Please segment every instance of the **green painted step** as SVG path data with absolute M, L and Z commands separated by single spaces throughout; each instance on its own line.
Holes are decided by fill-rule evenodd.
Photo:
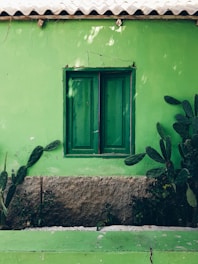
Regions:
M 17 252 L 149 252 L 151 247 L 155 251 L 165 251 L 188 252 L 198 252 L 198 231 L 123 231 L 110 231 L 106 232 L 100 231 L 99 232 L 95 231 L 0 231 L 0 252 L 8 252 L 12 251 Z
M 60 253 L 56 252 L 13 252 L 12 254 L 8 253 L 1 253 L 0 264 L 47 264 L 150 264 L 150 256 L 148 252 L 121 252 L 123 253 L 108 252 L 104 253 L 100 252 L 89 253 L 91 252 L 84 253 L 64 252 Z M 153 264 L 198 264 L 198 252 L 160 252 L 158 251 L 153 253 Z

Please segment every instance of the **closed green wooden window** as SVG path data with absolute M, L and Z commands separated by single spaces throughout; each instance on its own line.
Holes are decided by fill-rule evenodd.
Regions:
M 134 144 L 133 123 L 132 86 L 132 69 L 127 68 L 117 69 L 113 68 L 111 69 L 83 69 L 85 70 L 64 69 L 64 149 L 64 154 L 69 156 L 111 156 L 113 157 L 127 155 L 132 153 Z

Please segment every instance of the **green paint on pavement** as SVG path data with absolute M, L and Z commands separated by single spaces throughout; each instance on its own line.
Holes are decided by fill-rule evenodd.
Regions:
M 120 231 L 113 232 L 113 231 L 104 232 L 88 231 L 1 231 L 0 234 L 1 238 L 0 243 L 0 251 L 6 251 L 41 252 L 145 252 L 150 251 L 150 247 L 157 251 L 191 251 L 198 252 L 198 231 L 134 231 L 130 232 Z
M 69 253 L 65 252 L 59 253 L 51 252 L 13 252 L 12 254 L 8 253 L 1 253 L 0 264 L 6 264 L 4 263 L 14 264 L 18 263 L 23 264 L 40 264 L 38 263 L 47 264 L 101 264 L 118 264 L 122 263 L 127 264 L 146 264 L 150 263 L 150 257 L 148 252 L 131 252 L 133 253 L 126 252 L 118 253 L 112 252 L 104 253 L 100 252 L 90 253 Z M 198 252 L 154 252 L 153 259 L 153 263 L 160 264 L 186 264 L 188 263 L 193 264 L 197 264 Z

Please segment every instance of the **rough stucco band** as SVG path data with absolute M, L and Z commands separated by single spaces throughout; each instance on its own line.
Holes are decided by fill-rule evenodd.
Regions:
M 8 223 L 10 227 L 19 228 L 23 228 L 29 225 L 37 225 L 41 220 L 43 225 L 51 226 L 55 225 L 68 226 L 96 226 L 99 221 L 103 221 L 105 217 L 105 206 L 107 203 L 111 205 L 111 214 L 115 216 L 120 224 L 132 224 L 132 210 L 131 208 L 132 196 L 140 197 L 146 196 L 146 189 L 150 180 L 145 177 L 135 178 L 131 177 L 65 177 L 27 177 L 23 185 L 19 186 L 10 208 L 8 218 Z M 42 186 L 42 210 L 40 206 L 41 192 L 41 184 Z

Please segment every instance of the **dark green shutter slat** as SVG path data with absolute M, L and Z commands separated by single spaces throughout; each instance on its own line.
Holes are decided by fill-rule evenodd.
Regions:
M 123 140 L 122 137 L 122 103 L 123 105 L 122 99 L 123 95 L 122 94 L 122 80 L 106 78 L 104 81 L 102 109 L 103 113 L 101 122 L 103 122 L 104 145 L 106 148 L 114 146 L 118 146 L 122 145 Z
M 93 132 L 97 130 L 97 115 L 96 117 L 97 111 L 97 86 L 96 88 L 97 81 L 94 74 L 88 75 L 82 74 L 78 76 L 71 76 L 68 83 L 68 101 L 69 113 L 68 120 L 69 118 L 68 127 L 68 154 L 92 154 L 97 152 L 96 146 L 97 144 L 96 133 Z
M 101 150 L 102 153 L 129 153 L 130 139 L 130 103 L 130 81 L 129 74 L 120 75 L 118 74 L 107 75 L 105 74 L 102 78 L 102 90 L 101 113 L 101 141 L 102 145 Z

